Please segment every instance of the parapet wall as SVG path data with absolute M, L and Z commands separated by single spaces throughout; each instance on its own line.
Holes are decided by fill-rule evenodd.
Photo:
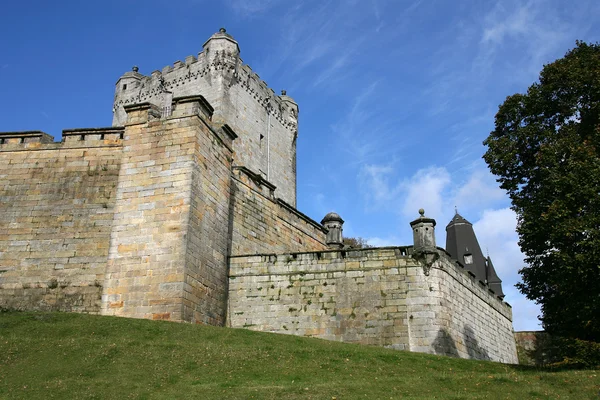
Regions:
M 275 198 L 275 187 L 259 175 L 245 168 L 238 167 L 233 169 L 232 204 L 233 209 L 231 245 L 230 255 L 239 255 L 294 252 L 327 250 L 326 239 L 326 231 L 324 227 L 298 211 L 280 199 Z
M 444 252 L 427 275 L 419 274 L 419 283 L 413 288 L 416 300 L 412 310 L 411 331 L 411 351 L 430 352 L 465 358 L 488 360 L 510 363 L 518 363 L 517 355 L 512 326 L 512 309 L 485 285 L 471 274 L 459 264 L 449 258 Z
M 512 328 L 510 307 L 484 288 L 443 253 L 426 275 L 423 267 L 411 256 L 412 247 L 370 249 L 232 257 L 230 263 L 228 326 L 262 331 L 309 336 L 332 340 L 386 346 L 392 348 L 512 363 L 517 363 Z
M 120 128 L 78 130 L 77 140 L 70 141 L 68 133 L 63 143 L 53 143 L 51 136 L 41 132 L 16 132 L 0 134 L 0 241 L 0 308 L 98 312 L 109 245 L 121 151 Z M 104 131 L 108 137 L 94 137 Z

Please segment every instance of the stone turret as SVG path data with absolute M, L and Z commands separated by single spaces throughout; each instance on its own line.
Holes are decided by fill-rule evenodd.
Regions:
M 141 86 L 141 82 L 144 77 L 144 75 L 138 72 L 139 70 L 138 66 L 133 66 L 131 71 L 126 72 L 120 77 L 116 83 L 115 93 L 115 97 L 118 97 L 122 94 L 129 92 L 133 89 L 137 89 Z M 126 119 L 124 111 L 120 110 L 122 115 L 117 125 L 120 125 Z M 116 107 L 114 107 L 112 112 L 117 112 Z
M 297 124 L 298 120 L 299 107 L 292 97 L 288 96 L 286 90 L 282 90 L 280 97 L 284 105 L 287 106 L 287 118 L 291 123 Z
M 326 243 L 330 248 L 339 249 L 343 248 L 343 238 L 342 234 L 343 228 L 342 228 L 344 221 L 338 214 L 334 212 L 329 212 L 320 223 L 328 230 L 326 238 Z
M 436 222 L 434 219 L 426 217 L 424 214 L 424 209 L 419 209 L 420 217 L 410 223 L 413 233 L 413 257 L 421 262 L 423 266 L 426 275 L 428 275 L 432 265 L 439 257 L 436 247 L 435 236 L 435 228 Z
M 502 288 L 502 281 L 498 276 L 493 265 L 491 258 L 488 256 L 486 259 L 486 280 L 489 287 L 496 295 L 502 299 L 505 297 Z
M 223 55 L 233 56 L 235 57 L 239 56 L 240 50 L 238 43 L 231 35 L 227 33 L 225 28 L 220 28 L 220 30 L 211 36 L 202 46 L 208 60 L 212 60 Z
M 414 252 L 432 252 L 436 251 L 435 230 L 436 220 L 424 216 L 424 209 L 419 210 L 420 217 L 410 223 L 413 230 L 413 234 Z

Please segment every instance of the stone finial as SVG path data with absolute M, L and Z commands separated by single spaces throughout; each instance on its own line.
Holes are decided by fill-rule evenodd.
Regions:
M 410 223 L 413 230 L 413 254 L 415 258 L 423 262 L 424 266 L 425 274 L 428 275 L 432 264 L 436 261 L 439 256 L 437 252 L 435 238 L 435 228 L 436 222 L 434 219 L 426 217 L 423 209 L 419 209 L 420 217 Z
M 220 34 L 221 33 L 226 33 L 226 29 L 222 27 L 219 29 Z
M 281 90 L 281 95 L 283 96 L 287 95 L 287 94 L 286 90 Z
M 344 221 L 338 214 L 334 212 L 329 212 L 323 219 L 321 223 L 327 230 L 326 243 L 330 248 L 339 249 L 343 248 L 343 238 L 342 234 Z
M 136 73 L 139 71 L 139 70 L 138 66 L 135 65 L 132 67 L 132 71 Z

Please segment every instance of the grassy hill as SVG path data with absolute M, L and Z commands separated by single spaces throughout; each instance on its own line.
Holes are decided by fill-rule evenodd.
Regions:
M 492 399 L 597 399 L 600 388 L 600 370 L 561 371 L 540 370 L 535 368 L 457 359 L 305 338 L 224 328 L 64 313 L 6 313 L 0 313 L 0 399 L 314 399 L 396 399 L 400 398 L 447 399 L 487 398 Z

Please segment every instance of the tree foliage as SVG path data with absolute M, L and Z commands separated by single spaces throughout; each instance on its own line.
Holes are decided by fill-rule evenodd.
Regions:
M 495 119 L 495 128 L 484 142 L 488 149 L 483 157 L 502 188 L 508 192 L 518 219 L 519 244 L 525 256 L 526 266 L 521 269 L 522 283 L 516 284 L 521 292 L 541 305 L 543 326 L 550 333 L 600 342 L 600 44 L 577 42 L 577 46 L 560 59 L 543 67 L 538 82 L 530 86 L 526 94 L 516 94 L 508 97 L 500 107 Z
M 367 239 L 365 239 L 361 237 L 345 237 L 344 236 L 343 241 L 344 246 L 346 246 L 350 248 L 360 249 L 361 248 L 370 248 L 374 246 L 369 245 Z

